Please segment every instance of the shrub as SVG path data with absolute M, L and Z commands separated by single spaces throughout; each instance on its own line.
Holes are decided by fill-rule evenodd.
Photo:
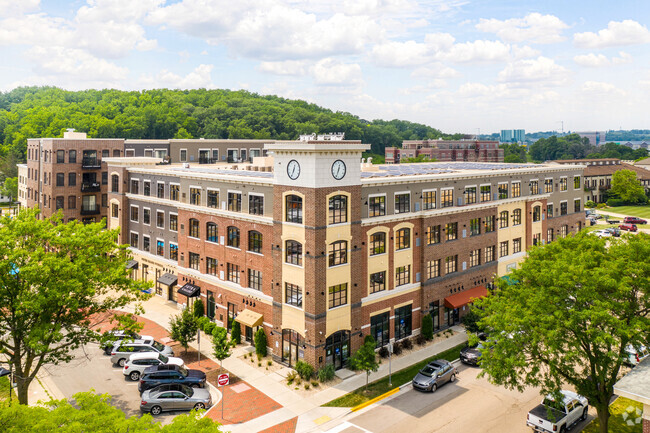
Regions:
M 255 334 L 254 338 L 255 348 L 257 354 L 262 357 L 267 355 L 267 338 L 264 329 L 260 328 Z
M 287 376 L 287 382 L 290 386 L 297 377 L 297 373 L 295 371 L 291 371 Z
M 421 335 L 427 340 L 431 340 L 433 337 L 433 319 L 431 315 L 427 314 L 423 316 L 422 321 L 422 333 Z
M 268 366 L 272 366 L 272 361 L 270 360 L 268 360 L 267 363 Z
M 366 335 L 364 338 L 364 344 L 371 342 L 373 346 L 375 345 L 375 341 L 373 336 L 371 335 Z
M 405 350 L 411 350 L 413 347 L 411 339 L 408 339 L 408 338 L 402 341 L 402 348 Z
M 604 203 L 598 203 L 596 207 L 598 209 L 604 209 L 608 206 Z
M 611 198 L 607 200 L 607 206 L 614 207 L 623 206 L 627 204 L 625 200 L 619 199 Z
M 589 200 L 585 203 L 585 207 L 588 208 L 592 208 L 596 207 L 596 203 L 594 201 L 590 200 Z
M 202 300 L 197 298 L 194 302 L 193 307 L 193 313 L 195 317 L 200 318 L 204 316 L 204 305 Z
M 331 380 L 334 378 L 335 372 L 334 366 L 332 364 L 328 364 L 318 370 L 318 379 L 322 382 L 326 382 Z
M 231 340 L 235 346 L 241 342 L 241 328 L 240 324 L 233 319 L 231 323 Z
M 477 312 L 472 308 L 470 308 L 469 312 L 462 318 L 462 322 L 468 332 L 475 333 L 479 333 L 480 329 L 478 325 L 478 321 L 480 318 Z
M 312 366 L 309 364 L 303 361 L 299 360 L 300 361 L 297 361 L 294 368 L 302 379 L 306 380 L 310 379 L 313 374 L 314 370 Z
M 261 361 L 263 357 L 263 356 L 258 353 L 257 356 L 258 361 Z M 252 357 L 252 354 L 251 355 Z
M 310 384 L 306 382 L 304 384 L 304 388 L 305 390 L 309 390 L 310 388 Z
M 397 342 L 393 344 L 393 354 L 398 355 L 400 355 L 402 352 L 402 346 L 401 342 Z
M 203 330 L 206 324 L 210 322 L 210 320 L 208 317 L 204 316 L 197 318 L 197 322 L 199 326 L 199 328 Z
M 314 380 L 313 381 L 312 379 L 311 384 L 313 387 L 317 387 L 319 386 L 319 382 Z
M 258 367 L 261 367 L 262 365 L 262 363 L 260 362 L 258 362 Z
M 389 352 L 386 346 L 382 346 L 379 350 L 378 353 L 381 358 L 388 358 L 389 354 Z
M 252 356 L 251 355 L 250 362 L 253 363 L 254 363 L 254 360 Z
M 207 322 L 203 327 L 204 332 L 209 335 L 213 335 L 212 334 L 214 330 L 217 325 L 213 322 Z
M 426 340 L 422 334 L 419 334 L 416 339 L 416 343 L 421 346 L 425 344 L 427 340 Z

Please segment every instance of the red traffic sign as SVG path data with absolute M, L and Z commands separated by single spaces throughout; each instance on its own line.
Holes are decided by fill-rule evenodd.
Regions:
M 220 374 L 218 377 L 218 385 L 221 386 L 225 386 L 229 384 L 229 374 L 225 373 L 227 374 Z

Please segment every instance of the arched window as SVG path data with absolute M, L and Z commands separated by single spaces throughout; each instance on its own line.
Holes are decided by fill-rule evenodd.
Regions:
M 402 228 L 397 231 L 396 236 L 396 250 L 406 249 L 410 248 L 410 228 Z
M 514 209 L 512 215 L 513 221 L 513 225 L 520 225 L 521 223 L 521 209 Z
M 329 224 L 344 223 L 348 221 L 347 214 L 347 196 L 341 195 L 337 195 L 329 198 Z
M 348 263 L 347 262 L 347 249 L 348 245 L 347 241 L 336 241 L 338 242 L 331 243 L 329 247 L 329 267 Z
M 382 254 L 386 252 L 385 244 L 386 244 L 386 232 L 378 232 L 370 235 L 369 250 L 371 256 L 379 254 Z
M 502 211 L 501 213 L 500 211 L 499 222 L 499 228 L 505 228 L 509 226 L 509 212 L 507 211 Z
M 289 222 L 302 224 L 302 204 L 302 198 L 296 195 L 286 195 L 286 221 Z
M 119 193 L 119 175 L 115 174 L 113 174 L 112 177 L 112 185 L 111 192 L 115 193 Z
M 199 221 L 196 219 L 190 219 L 189 222 L 189 235 L 190 237 L 199 238 L 200 233 L 199 226 Z
M 262 233 L 255 231 L 249 231 L 248 236 L 248 250 L 252 252 L 261 253 L 262 251 Z
M 208 222 L 206 225 L 206 234 L 207 232 L 206 240 L 210 242 L 218 243 L 218 225 L 212 222 Z
M 233 226 L 229 226 L 227 230 L 227 246 L 238 248 L 240 247 L 240 230 L 237 228 Z
M 300 266 L 302 266 L 302 244 L 296 241 L 291 240 L 287 240 L 285 244 L 285 262 L 288 263 Z

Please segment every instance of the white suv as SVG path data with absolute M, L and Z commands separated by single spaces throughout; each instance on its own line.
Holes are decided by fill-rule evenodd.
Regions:
M 128 361 L 124 364 L 123 371 L 124 376 L 128 377 L 133 381 L 137 381 L 141 376 L 147 367 L 168 364 L 184 366 L 184 361 L 180 358 L 163 355 L 162 353 L 150 352 L 144 352 L 142 353 L 135 353 L 131 355 Z

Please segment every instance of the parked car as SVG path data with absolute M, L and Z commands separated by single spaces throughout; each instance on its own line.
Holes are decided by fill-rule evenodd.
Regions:
M 414 390 L 415 389 L 426 391 L 435 392 L 438 387 L 448 382 L 454 382 L 458 373 L 457 369 L 448 361 L 444 360 L 436 360 L 427 364 L 415 377 L 412 382 Z
M 597 219 L 601 219 L 604 217 L 601 215 L 596 213 L 592 213 L 589 217 L 590 218 Z
M 600 237 L 612 237 L 613 235 L 606 229 L 602 229 L 604 230 L 597 230 L 592 232 L 593 235 Z
M 636 217 L 625 217 L 623 221 L 624 223 L 629 224 L 647 224 L 647 221 L 643 219 Z
M 110 355 L 112 348 L 117 344 L 123 341 L 146 340 L 153 340 L 153 337 L 139 334 L 134 332 L 127 331 L 121 330 L 112 330 L 104 333 L 102 335 L 100 343 L 100 348 L 104 351 L 105 355 Z
M 620 224 L 621 222 L 620 220 L 612 219 L 608 219 L 605 221 L 609 224 Z
M 473 365 L 477 365 L 480 360 L 481 356 L 481 350 L 484 349 L 482 342 L 480 342 L 475 345 L 468 345 L 462 349 L 461 348 L 460 355 L 460 359 L 462 363 Z
M 145 370 L 149 367 L 152 366 L 168 364 L 184 366 L 184 362 L 181 358 L 173 357 L 167 357 L 167 356 L 157 352 L 141 352 L 132 354 L 126 362 L 123 368 L 123 374 L 128 377 L 133 381 L 137 381 Z
M 534 408 L 528 413 L 526 425 L 536 432 L 552 433 L 555 432 L 565 432 L 575 424 L 587 418 L 588 412 L 588 402 L 586 398 L 571 391 L 564 390 L 560 391 L 562 397 L 562 401 L 556 401 L 552 395 L 546 396 L 542 403 Z
M 619 237 L 621 236 L 621 230 L 615 227 L 612 227 L 605 230 L 609 231 L 608 232 L 612 234 L 612 236 Z
M 206 374 L 202 371 L 198 370 L 188 369 L 183 366 L 173 365 L 159 365 L 147 368 L 142 375 L 139 383 L 138 390 L 142 393 L 147 390 L 163 384 L 178 383 L 194 387 L 204 388 L 206 383 Z
M 625 362 L 632 366 L 636 366 L 640 362 L 649 356 L 650 354 L 647 348 L 643 345 L 638 348 L 634 348 L 631 344 L 625 347 Z
M 624 230 L 632 232 L 636 232 L 637 230 L 637 229 L 636 225 L 627 223 L 617 226 L 620 230 Z
M 149 412 L 153 415 L 157 415 L 164 411 L 170 411 L 200 409 L 204 409 L 208 408 L 212 405 L 212 401 L 210 393 L 208 389 L 194 388 L 180 384 L 173 385 L 164 385 L 148 390 L 144 391 L 141 397 L 141 403 L 140 410 L 143 412 Z
M 174 353 L 171 347 L 163 345 L 163 344 L 152 339 L 150 340 L 144 339 L 146 340 L 136 340 L 132 342 L 117 343 L 111 351 L 111 361 L 114 365 L 116 364 L 121 367 L 124 367 L 127 359 L 133 354 L 141 352 L 154 352 L 161 353 L 167 356 L 173 356 Z

